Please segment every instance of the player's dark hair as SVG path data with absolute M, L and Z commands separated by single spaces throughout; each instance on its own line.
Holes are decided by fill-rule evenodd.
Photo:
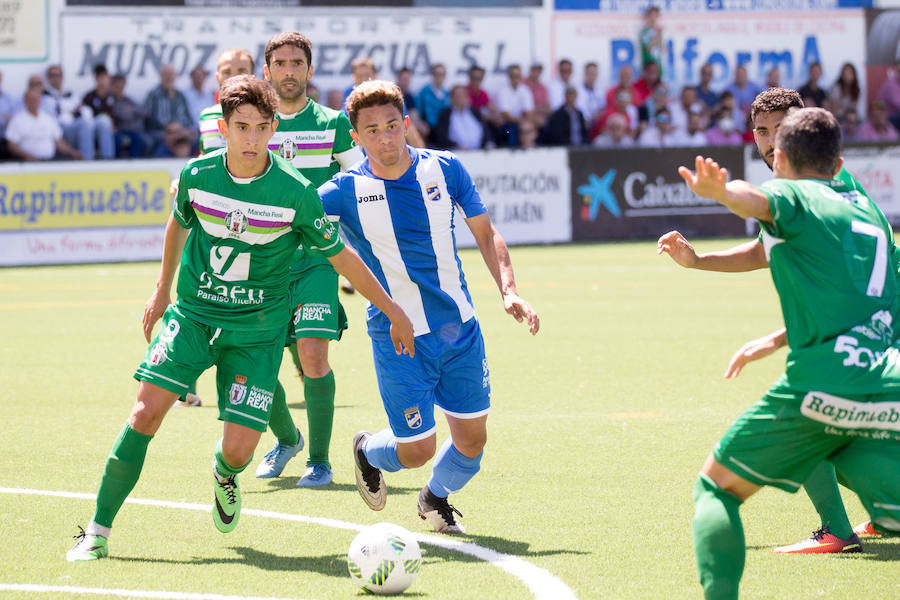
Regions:
M 382 80 L 370 80 L 355 87 L 347 99 L 346 104 L 347 113 L 352 126 L 356 130 L 358 115 L 362 109 L 390 104 L 396 107 L 401 115 L 405 115 L 403 95 L 399 87 L 394 83 Z
M 299 32 L 293 31 L 287 31 L 276 35 L 269 40 L 265 48 L 264 53 L 266 65 L 270 67 L 271 56 L 274 51 L 284 46 L 293 46 L 302 50 L 306 56 L 307 61 L 307 65 L 312 65 L 312 60 L 311 53 L 312 43 L 306 36 Z
M 93 67 L 93 75 L 96 77 L 102 75 L 108 75 L 108 71 L 105 65 L 100 63 Z
M 264 118 L 273 119 L 277 108 L 277 98 L 273 88 L 267 81 L 257 79 L 252 75 L 240 75 L 228 79 L 223 85 L 219 96 L 224 120 L 228 123 L 233 113 L 241 106 L 247 104 L 254 106 Z
M 751 121 L 755 124 L 757 116 L 761 114 L 769 114 L 775 112 L 786 112 L 792 108 L 803 108 L 804 104 L 800 95 L 796 90 L 779 87 L 773 87 L 765 90 L 756 96 L 750 107 L 750 113 Z
M 840 157 L 841 143 L 841 130 L 836 118 L 827 110 L 819 108 L 792 109 L 777 128 L 775 147 L 784 151 L 793 169 L 798 172 L 811 172 L 830 176 L 834 173 Z
M 221 62 L 222 58 L 230 54 L 239 57 L 246 57 L 250 63 L 250 72 L 255 73 L 255 62 L 250 52 L 243 48 L 237 47 L 233 47 L 222 51 L 218 56 L 216 65 L 218 70 L 218 63 Z

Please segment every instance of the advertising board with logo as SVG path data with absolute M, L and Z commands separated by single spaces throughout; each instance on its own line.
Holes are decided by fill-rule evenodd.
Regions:
M 572 182 L 572 239 L 576 241 L 607 240 L 637 238 L 654 238 L 675 228 L 688 236 L 744 235 L 745 222 L 714 201 L 696 196 L 678 175 L 677 168 L 682 165 L 693 166 L 697 148 L 669 149 L 632 149 L 627 152 L 593 149 L 571 150 L 569 154 Z M 730 171 L 730 178 L 743 178 L 744 158 L 742 148 L 722 147 L 711 153 L 718 162 Z
M 11 164 L 0 171 L 0 266 L 147 260 L 156 260 L 161 256 L 164 225 L 171 211 L 169 188 L 172 177 L 180 171 L 183 161 L 149 161 L 70 163 L 52 163 L 23 166 Z
M 528 65 L 533 57 L 534 47 L 532 13 L 525 11 L 481 14 L 476 17 L 470 13 L 418 12 L 361 13 L 350 11 L 254 12 L 236 18 L 223 13 L 174 10 L 162 13 L 158 10 L 109 8 L 99 20 L 95 12 L 67 11 L 61 14 L 62 60 L 67 85 L 77 89 L 90 89 L 93 85 L 92 67 L 103 62 L 111 72 L 124 74 L 128 79 L 128 94 L 135 98 L 142 97 L 158 83 L 161 65 L 171 64 L 179 75 L 185 76 L 198 65 L 214 73 L 216 57 L 222 50 L 232 47 L 245 47 L 254 57 L 259 77 L 264 60 L 264 47 L 269 38 L 285 30 L 300 30 L 313 41 L 314 82 L 323 93 L 330 88 L 344 90 L 351 82 L 351 63 L 355 58 L 372 57 L 380 77 L 393 80 L 397 71 L 405 66 L 413 70 L 421 85 L 427 82 L 431 66 L 438 62 L 446 64 L 449 81 L 456 81 L 473 64 L 480 64 L 491 74 L 503 74 L 507 65 L 514 62 Z
M 569 241 L 571 237 L 571 216 L 569 200 L 570 182 L 566 148 L 526 150 L 496 150 L 480 152 L 458 152 L 459 157 L 470 173 L 495 225 L 508 244 L 548 243 Z M 476 245 L 462 215 L 458 212 L 455 218 L 457 243 L 462 247 L 471 247 Z

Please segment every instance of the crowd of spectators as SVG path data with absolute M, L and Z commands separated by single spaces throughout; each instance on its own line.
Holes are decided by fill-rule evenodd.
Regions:
M 754 141 L 748 111 L 755 96 L 766 87 L 781 85 L 778 68 L 767 71 L 765 87 L 751 80 L 744 65 L 736 66 L 732 82 L 716 88 L 714 64 L 701 65 L 697 84 L 672 91 L 663 79 L 661 65 L 655 61 L 658 31 L 649 22 L 644 35 L 647 44 L 638 76 L 630 65 L 621 66 L 611 87 L 601 87 L 598 63 L 586 62 L 577 75 L 572 60 L 559 60 L 554 78 L 546 80 L 543 64 L 530 64 L 526 75 L 521 64 L 509 64 L 499 85 L 485 89 L 485 68 L 473 64 L 463 80 L 448 86 L 448 68 L 440 62 L 431 66 L 429 81 L 418 90 L 412 89 L 413 72 L 405 67 L 395 74 L 413 125 L 409 143 L 451 149 L 552 146 L 649 147 L 735 145 Z M 16 160 L 164 157 L 188 157 L 197 153 L 199 112 L 216 101 L 203 68 L 193 68 L 188 89 L 178 89 L 176 72 L 170 65 L 161 66 L 159 82 L 140 103 L 126 93 L 126 76 L 109 74 L 104 64 L 94 67 L 94 88 L 79 96 L 64 86 L 64 74 L 60 65 L 51 65 L 43 75 L 30 76 L 24 96 L 18 100 L 3 92 L 0 72 L 0 157 Z M 822 67 L 818 62 L 809 65 L 808 80 L 798 89 L 807 106 L 821 106 L 833 112 L 842 124 L 845 142 L 900 142 L 900 60 L 863 112 L 860 85 L 854 64 L 844 63 L 833 85 L 821 85 Z M 312 98 L 340 111 L 356 84 L 379 77 L 371 58 L 352 61 L 352 83 L 344 89 L 329 89 L 323 96 L 311 82 L 307 91 Z

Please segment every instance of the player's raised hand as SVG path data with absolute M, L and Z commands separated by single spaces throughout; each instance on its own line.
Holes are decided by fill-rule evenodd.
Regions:
M 519 322 L 527 321 L 530 333 L 534 336 L 538 331 L 540 326 L 539 317 L 529 303 L 516 294 L 510 293 L 503 294 L 504 310 Z
M 714 199 L 721 202 L 725 199 L 728 174 L 726 169 L 721 167 L 711 158 L 704 158 L 698 155 L 695 160 L 695 172 L 684 166 L 679 167 L 678 172 L 689 186 L 697 195 Z
M 657 254 L 667 253 L 678 265 L 687 268 L 692 268 L 696 265 L 698 258 L 696 253 L 693 247 L 681 233 L 677 231 L 670 231 L 659 238 L 657 245 Z
M 144 335 L 147 342 L 150 343 L 152 330 L 156 322 L 160 319 L 171 302 L 170 298 L 166 295 L 160 293 L 157 289 L 147 301 L 143 315 L 142 322 Z
M 400 309 L 398 314 L 394 314 L 390 319 L 391 323 L 390 330 L 390 334 L 395 350 L 396 354 L 400 355 L 405 353 L 412 357 L 415 355 L 414 340 L 414 329 L 412 323 L 403 311 Z

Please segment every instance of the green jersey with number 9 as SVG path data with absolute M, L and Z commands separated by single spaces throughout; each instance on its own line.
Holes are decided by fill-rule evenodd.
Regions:
M 207 325 L 240 331 L 267 329 L 282 329 L 290 317 L 289 290 L 289 268 L 296 248 L 301 244 L 312 254 L 326 258 L 337 254 L 343 247 L 336 228 L 325 215 L 316 189 L 288 163 L 269 151 L 269 165 L 263 173 L 253 178 L 235 178 L 226 169 L 224 148 L 199 157 L 187 163 L 182 171 L 173 210 L 176 221 L 190 230 L 182 256 L 177 287 L 177 305 L 185 315 Z

